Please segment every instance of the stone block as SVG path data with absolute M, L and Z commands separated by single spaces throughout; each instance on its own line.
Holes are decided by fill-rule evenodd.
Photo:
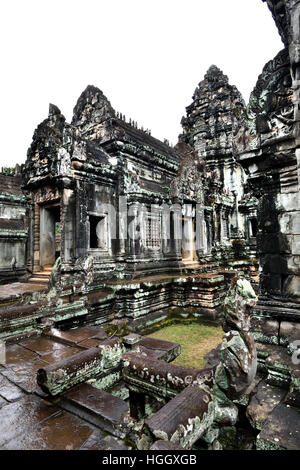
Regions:
M 292 254 L 295 255 L 300 255 L 300 235 L 293 235 L 292 242 Z
M 44 392 L 48 393 L 54 396 L 62 392 L 88 380 L 104 374 L 104 375 L 119 367 L 122 353 L 125 351 L 118 338 L 103 340 L 99 347 L 87 349 L 80 352 L 61 361 L 49 366 L 41 368 L 37 371 L 37 382 Z
M 286 394 L 286 390 L 278 388 L 266 383 L 265 381 L 261 381 L 257 386 L 252 395 L 249 404 L 247 408 L 246 413 L 253 427 L 259 430 L 261 430 L 265 421 L 266 421 L 269 415 L 272 411 L 283 399 Z
M 275 320 L 265 319 L 267 318 L 256 316 L 251 316 L 251 331 L 255 340 L 256 341 L 261 343 L 270 344 L 278 344 L 279 340 L 278 334 L 279 330 L 279 322 Z
M 285 212 L 294 211 L 300 210 L 299 209 L 299 196 L 298 192 L 294 192 L 292 193 L 278 194 L 277 198 L 277 202 L 280 209 Z
M 298 210 L 298 212 L 292 215 L 291 218 L 291 232 L 296 235 L 300 235 L 300 213 Z
M 300 275 L 291 275 L 290 277 L 289 275 L 283 286 L 282 293 L 285 294 L 298 298 L 300 297 Z
M 212 399 L 209 393 L 199 386 L 189 386 L 164 406 L 160 410 L 145 421 L 145 425 L 152 435 L 159 439 L 163 438 L 164 441 L 171 441 L 188 449 L 197 441 L 212 424 L 214 419 L 214 415 L 212 403 Z
M 281 402 L 270 414 L 257 438 L 256 447 L 259 450 L 300 450 L 300 431 L 299 427 L 300 417 L 300 411 Z
M 104 391 L 87 384 L 84 384 L 66 394 L 61 402 L 62 407 L 82 418 L 99 427 L 105 431 L 122 438 L 124 438 L 126 434 L 124 424 L 129 415 L 129 405 L 124 401 Z

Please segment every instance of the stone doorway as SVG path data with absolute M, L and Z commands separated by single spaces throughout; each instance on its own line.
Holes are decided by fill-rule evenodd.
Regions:
M 60 256 L 61 244 L 60 214 L 60 203 L 59 202 L 49 205 L 45 205 L 40 207 L 40 264 L 42 268 L 48 267 L 52 267 L 56 259 Z
M 182 220 L 182 262 L 192 262 L 197 261 L 196 249 L 195 242 L 195 221 L 193 217 L 183 217 Z

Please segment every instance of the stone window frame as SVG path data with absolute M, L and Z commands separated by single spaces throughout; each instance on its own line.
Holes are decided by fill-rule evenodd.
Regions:
M 161 251 L 162 247 L 162 218 L 160 212 L 154 214 L 150 212 L 145 212 L 144 216 L 143 225 L 143 241 L 144 249 L 148 251 L 155 252 Z M 154 238 L 153 233 L 153 228 L 157 235 Z M 156 221 L 157 223 L 153 225 L 153 221 Z

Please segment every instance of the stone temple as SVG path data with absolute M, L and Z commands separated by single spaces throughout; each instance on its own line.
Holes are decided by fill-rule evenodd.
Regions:
M 300 0 L 266 0 L 283 42 L 283 49 L 264 68 L 246 105 L 240 92 L 217 66 L 212 65 L 198 85 L 182 120 L 182 132 L 175 146 L 157 139 L 131 119 L 116 111 L 100 88 L 88 85 L 75 104 L 72 122 L 68 123 L 58 107 L 50 104 L 48 117 L 36 128 L 25 163 L 13 169 L 2 169 L 0 180 L 0 449 L 92 449 L 105 450 L 300 449 L 300 170 Z M 207 355 L 205 368 L 188 368 L 172 363 L 181 353 L 180 344 L 145 336 L 165 325 L 187 321 L 224 326 L 223 343 Z

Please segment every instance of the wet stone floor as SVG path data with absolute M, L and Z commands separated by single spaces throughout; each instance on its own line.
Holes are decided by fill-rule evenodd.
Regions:
M 105 429 L 110 429 L 108 425 L 117 421 L 123 412 L 128 412 L 128 404 L 124 401 L 96 388 L 83 384 L 88 397 L 87 403 L 82 403 L 84 390 L 73 394 L 68 401 L 71 406 L 64 406 L 61 402 L 60 398 L 52 399 L 46 396 L 36 383 L 36 373 L 38 369 L 57 362 L 86 349 L 100 344 L 107 336 L 101 327 L 84 327 L 63 332 L 55 329 L 50 330 L 46 336 L 31 338 L 16 344 L 6 345 L 6 363 L 0 366 L 0 449 L 36 449 L 63 450 L 84 449 L 127 448 L 117 437 L 109 436 L 100 428 L 103 422 Z M 102 399 L 106 415 L 97 410 Z M 85 408 L 86 413 L 78 412 L 77 406 Z M 93 419 L 89 418 L 94 411 Z

